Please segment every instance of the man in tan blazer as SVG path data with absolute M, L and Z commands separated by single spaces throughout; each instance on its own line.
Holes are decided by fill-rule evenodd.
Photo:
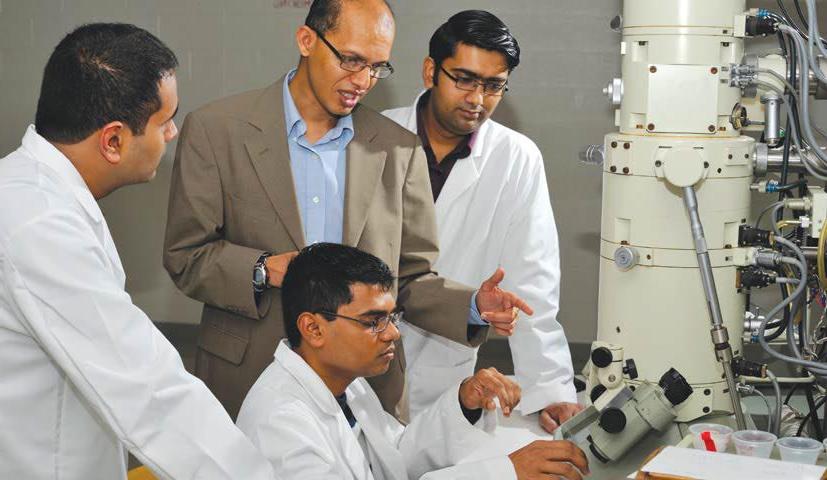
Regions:
M 392 13 L 383 0 L 315 0 L 296 37 L 301 59 L 298 68 L 271 86 L 214 102 L 188 115 L 182 128 L 172 179 L 163 264 L 179 288 L 188 295 L 205 303 L 198 341 L 196 372 L 235 419 L 246 393 L 271 360 L 278 342 L 284 335 L 280 289 L 281 279 L 290 259 L 307 244 L 322 241 L 344 243 L 371 253 L 395 268 L 398 279 L 398 303 L 405 308 L 407 322 L 464 345 L 477 346 L 485 339 L 489 324 L 505 335 L 513 331 L 516 308 L 532 312 L 519 298 L 496 287 L 504 275 L 500 269 L 477 291 L 438 277 L 430 268 L 438 253 L 434 212 L 425 157 L 416 136 L 358 102 L 378 81 L 394 71 L 388 62 L 395 29 Z M 386 409 L 404 420 L 407 415 L 404 398 L 404 355 L 400 343 L 390 371 L 371 382 Z

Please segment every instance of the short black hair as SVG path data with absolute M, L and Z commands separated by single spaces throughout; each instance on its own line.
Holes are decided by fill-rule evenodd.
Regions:
M 37 132 L 49 141 L 66 144 L 78 143 L 111 121 L 123 121 L 135 135 L 142 135 L 149 117 L 161 108 L 159 89 L 160 80 L 174 71 L 178 64 L 175 54 L 154 35 L 134 25 L 118 23 L 94 23 L 81 26 L 63 38 L 52 53 L 45 67 L 37 109 L 35 124 Z
M 445 59 L 454 56 L 459 43 L 501 53 L 505 58 L 509 73 L 520 64 L 520 48 L 516 39 L 511 33 L 506 25 L 496 16 L 489 12 L 481 10 L 466 10 L 452 16 L 434 32 L 429 43 L 429 55 L 435 62 L 437 67 L 434 74 L 435 84 L 439 68 Z
M 293 348 L 298 347 L 301 342 L 301 335 L 298 329 L 297 320 L 302 313 L 308 312 L 317 313 L 321 311 L 336 312 L 340 306 L 350 303 L 353 299 L 350 286 L 356 283 L 381 286 L 385 291 L 391 290 L 395 279 L 387 264 L 373 255 L 353 247 L 331 243 L 317 243 L 304 248 L 289 264 L 283 280 L 281 290 L 284 325 L 287 338 Z M 325 315 L 327 319 L 332 321 L 336 317 Z
M 306 25 L 318 33 L 323 34 L 336 28 L 344 0 L 314 0 L 311 5 L 307 16 L 305 20 Z M 385 4 L 393 16 L 393 10 L 386 0 Z

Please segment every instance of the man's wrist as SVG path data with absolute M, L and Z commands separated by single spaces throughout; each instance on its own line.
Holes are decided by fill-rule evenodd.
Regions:
M 253 289 L 256 294 L 260 294 L 268 288 L 269 284 L 269 274 L 266 262 L 271 253 L 265 251 L 259 258 L 255 264 L 253 270 Z

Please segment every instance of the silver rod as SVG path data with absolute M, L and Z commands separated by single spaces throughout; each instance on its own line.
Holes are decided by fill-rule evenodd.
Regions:
M 703 230 L 698 211 L 697 200 L 693 186 L 684 187 L 684 201 L 690 217 L 691 226 L 696 252 L 697 260 L 699 265 L 702 283 L 706 299 L 710 317 L 713 327 L 717 327 L 722 326 L 723 322 L 710 260 Z
M 716 356 L 722 366 L 738 428 L 742 430 L 746 428 L 745 418 L 741 407 L 740 398 L 736 386 L 735 376 L 731 366 L 732 350 L 727 340 L 726 329 L 723 325 L 723 320 L 706 242 L 703 229 L 698 210 L 697 198 L 693 186 L 688 186 L 683 189 L 685 205 L 689 214 L 693 238 L 702 282 L 713 330 L 713 338 L 721 338 L 721 342 L 714 342 Z

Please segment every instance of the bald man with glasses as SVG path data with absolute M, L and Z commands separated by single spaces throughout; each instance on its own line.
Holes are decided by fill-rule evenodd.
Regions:
M 414 135 L 358 102 L 382 79 L 394 72 L 389 60 L 395 29 L 393 14 L 383 0 L 315 0 L 304 24 L 296 30 L 296 43 L 301 57 L 298 67 L 271 86 L 214 102 L 188 115 L 182 128 L 172 179 L 164 259 L 166 269 L 182 292 L 204 303 L 199 335 L 195 373 L 202 379 L 234 419 L 248 390 L 271 360 L 279 339 L 283 338 L 281 282 L 288 263 L 302 247 L 323 241 L 359 247 L 393 266 L 397 280 L 392 290 L 407 313 L 407 322 L 461 345 L 477 346 L 486 338 L 489 325 L 508 335 L 514 328 L 514 308 L 532 311 L 521 299 L 497 287 L 503 273 L 499 270 L 478 291 L 437 277 L 430 268 L 437 255 L 434 215 L 423 152 Z M 396 354 L 386 373 L 370 380 L 386 410 L 401 419 L 408 418 L 404 384 L 405 358 L 399 341 Z

